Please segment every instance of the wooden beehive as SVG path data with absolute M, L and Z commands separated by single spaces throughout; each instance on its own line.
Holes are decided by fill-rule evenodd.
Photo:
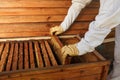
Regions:
M 84 34 L 87 30 L 89 23 L 94 19 L 98 12 L 99 5 L 99 1 L 97 0 L 93 0 L 91 4 L 86 7 L 81 13 L 76 20 L 69 30 L 62 34 L 61 33 L 62 38 L 52 37 L 49 34 L 49 30 L 52 26 L 59 25 L 63 20 L 67 13 L 68 9 L 71 4 L 71 0 L 0 0 L 0 80 L 105 80 L 106 78 L 109 67 L 109 61 L 104 58 L 96 51 L 93 52 L 82 56 L 70 57 L 66 60 L 66 65 L 61 65 L 61 61 L 58 55 L 57 57 L 57 53 L 58 54 L 61 47 L 66 44 L 70 44 L 75 43 L 79 41 L 79 37 L 75 35 L 77 34 L 83 36 Z M 113 33 L 107 37 L 112 37 L 114 32 Z

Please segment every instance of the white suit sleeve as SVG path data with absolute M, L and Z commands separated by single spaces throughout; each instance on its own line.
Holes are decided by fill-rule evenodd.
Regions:
M 111 29 L 120 24 L 120 9 L 119 4 L 120 6 L 120 1 L 118 0 L 114 1 L 116 0 L 105 0 L 103 4 L 101 0 L 101 4 L 102 6 L 100 8 L 99 14 L 96 16 L 95 21 L 91 22 L 89 26 L 89 30 L 85 33 L 84 39 L 83 37 L 82 39 L 78 44 L 77 42 L 77 47 L 79 51 L 79 55 L 82 55 L 88 52 L 92 52 L 95 48 L 96 47 L 102 43 L 105 38 L 111 31 Z M 112 6 L 107 6 L 110 5 Z
M 71 5 L 65 18 L 63 21 L 60 25 L 63 29 L 65 31 L 68 29 L 75 20 L 79 14 L 82 9 L 89 3 L 92 1 L 90 0 L 72 0 L 72 5 Z

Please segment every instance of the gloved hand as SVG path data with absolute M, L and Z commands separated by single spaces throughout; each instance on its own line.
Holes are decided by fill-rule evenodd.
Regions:
M 72 56 L 77 56 L 79 54 L 79 50 L 77 49 L 76 44 L 71 44 L 73 45 L 66 45 L 63 47 L 62 47 L 61 51 L 63 55 L 62 56 L 62 61 L 63 59 L 62 64 L 65 64 L 65 60 L 67 56 L 67 55 Z
M 64 32 L 63 28 L 60 26 L 57 26 L 50 28 L 50 34 L 52 35 L 55 34 L 53 35 L 58 35 Z

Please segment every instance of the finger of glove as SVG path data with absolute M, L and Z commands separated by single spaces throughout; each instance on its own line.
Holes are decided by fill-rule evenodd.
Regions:
M 59 28 L 54 27 L 50 29 L 50 34 L 52 35 L 59 30 L 57 29 Z
M 62 60 L 62 64 L 65 64 L 65 62 L 67 55 L 66 53 L 63 53 Z
M 63 32 L 58 31 L 54 33 L 56 34 L 54 35 L 58 35 L 62 33 Z
M 62 54 L 66 51 L 67 47 L 68 46 L 66 46 L 62 47 L 62 51 L 61 49 Z

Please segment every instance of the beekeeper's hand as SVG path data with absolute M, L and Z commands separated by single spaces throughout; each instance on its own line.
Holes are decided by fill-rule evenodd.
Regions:
M 63 59 L 62 64 L 65 64 L 65 60 L 68 55 L 71 56 L 77 56 L 79 54 L 79 50 L 77 49 L 76 44 L 71 44 L 73 45 L 66 45 L 63 47 L 62 47 L 61 51 L 63 55 L 62 56 L 62 61 Z
M 60 26 L 57 26 L 50 28 L 50 34 L 52 35 L 55 34 L 53 35 L 58 35 L 64 32 L 63 28 Z

